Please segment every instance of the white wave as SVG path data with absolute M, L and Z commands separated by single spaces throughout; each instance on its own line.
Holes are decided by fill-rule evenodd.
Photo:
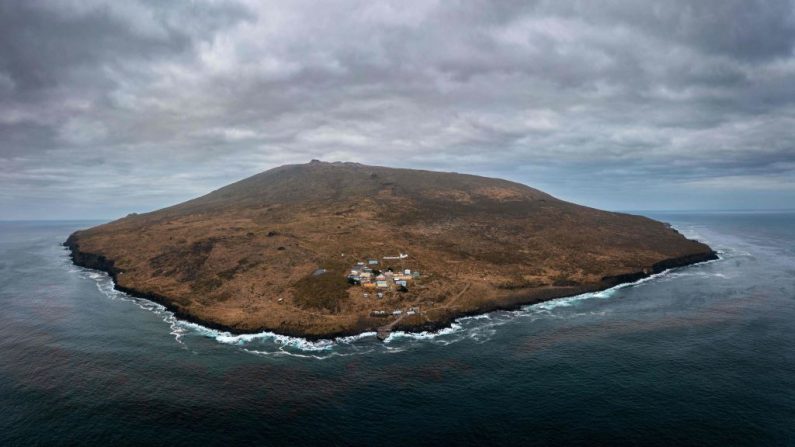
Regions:
M 437 331 L 408 332 L 402 331 L 393 331 L 384 341 L 384 343 L 389 343 L 399 339 L 430 340 L 454 334 L 462 330 L 462 325 L 456 321 L 452 323 L 449 327 L 443 328 Z
M 348 345 L 353 344 L 360 340 L 368 338 L 374 338 L 377 332 L 371 331 L 349 336 L 339 337 L 331 339 L 310 340 L 300 337 L 296 337 L 279 334 L 268 331 L 250 334 L 232 334 L 228 332 L 209 329 L 194 323 L 188 323 L 197 327 L 197 332 L 201 332 L 221 343 L 233 345 L 246 345 L 255 342 L 269 341 L 281 346 L 293 348 L 302 351 L 328 351 L 339 345 Z
M 714 278 L 729 279 L 732 277 L 720 272 L 691 271 L 682 271 L 680 272 L 676 272 L 669 275 L 671 279 L 686 277 Z
M 377 334 L 374 330 L 369 332 L 365 332 L 355 335 L 343 337 L 336 338 L 335 341 L 339 343 L 343 343 L 348 344 L 367 338 L 375 337 Z
M 332 349 L 334 345 L 334 340 L 326 340 L 310 341 L 304 338 L 292 337 L 278 334 L 271 332 L 264 332 L 253 334 L 247 334 L 233 335 L 227 332 L 223 332 L 214 337 L 216 341 L 227 344 L 241 345 L 245 345 L 257 340 L 267 340 L 282 346 L 291 347 L 301 351 L 323 351 Z
M 309 358 L 321 360 L 336 357 L 344 357 L 372 352 L 373 350 L 372 346 L 364 349 L 351 349 L 347 351 L 340 350 L 340 345 L 335 345 L 336 349 L 325 349 L 319 350 L 307 349 L 303 346 L 299 346 L 295 349 L 289 349 L 290 345 L 282 345 L 266 344 L 254 347 L 250 346 L 245 346 L 241 347 L 242 351 L 260 356 L 286 356 L 302 358 Z
M 462 317 L 461 316 L 458 320 L 458 321 L 479 320 L 491 320 L 492 318 L 493 313 L 486 313 L 482 314 L 474 315 Z
M 274 356 L 286 356 L 302 358 L 309 358 L 313 359 L 322 360 L 336 355 L 332 352 L 331 355 L 323 356 L 308 354 L 303 354 L 294 352 L 282 351 L 284 350 L 269 351 L 253 349 L 245 348 L 240 348 L 245 352 L 256 355 L 261 356 L 265 356 L 269 357 Z
M 161 317 L 163 321 L 169 325 L 169 333 L 174 336 L 175 340 L 179 343 L 184 345 L 182 338 L 190 332 L 183 326 L 188 322 L 184 322 L 176 318 L 173 313 L 164 306 L 158 303 L 142 298 L 134 297 L 116 289 L 113 280 L 107 273 L 83 268 L 78 266 L 76 271 L 84 277 L 94 281 L 99 291 L 104 295 L 112 300 L 118 300 L 132 303 L 142 309 L 153 313 Z
M 563 307 L 570 307 L 582 301 L 592 299 L 604 299 L 611 298 L 619 290 L 630 287 L 637 287 L 649 282 L 670 274 L 672 270 L 668 270 L 645 277 L 633 282 L 623 283 L 604 290 L 585 293 L 568 297 L 559 298 L 534 304 L 527 305 L 522 308 L 523 311 L 549 311 L 556 308 Z

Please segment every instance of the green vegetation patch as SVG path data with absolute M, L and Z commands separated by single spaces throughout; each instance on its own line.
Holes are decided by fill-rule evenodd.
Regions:
M 314 276 L 310 274 L 294 284 L 294 298 L 297 305 L 304 308 L 308 308 L 324 310 L 332 312 L 339 312 L 343 304 L 348 297 L 347 289 L 350 287 L 345 277 L 338 272 L 329 270 L 325 273 L 320 275 Z

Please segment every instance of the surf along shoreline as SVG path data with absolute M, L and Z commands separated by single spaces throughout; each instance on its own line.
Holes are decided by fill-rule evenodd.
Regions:
M 660 261 L 641 271 L 605 277 L 599 284 L 540 289 L 513 294 L 470 311 L 460 312 L 449 312 L 437 320 L 424 322 L 420 324 L 408 324 L 400 322 L 393 327 L 391 331 L 400 331 L 412 333 L 435 332 L 451 327 L 457 319 L 490 313 L 496 311 L 513 311 L 522 307 L 552 300 L 608 290 L 617 286 L 635 282 L 672 269 L 720 259 L 714 250 Z M 114 261 L 98 254 L 80 251 L 78 239 L 74 233 L 62 245 L 70 250 L 70 258 L 76 266 L 107 273 L 113 282 L 114 289 L 126 293 L 132 297 L 145 299 L 163 306 L 178 319 L 214 330 L 226 332 L 235 335 L 246 335 L 266 332 L 291 337 L 299 338 L 312 342 L 355 336 L 369 332 L 376 332 L 379 328 L 357 328 L 319 335 L 301 333 L 300 331 L 276 330 L 265 327 L 249 330 L 241 330 L 201 318 L 181 310 L 171 304 L 168 297 L 119 285 L 117 278 L 121 271 L 114 265 Z

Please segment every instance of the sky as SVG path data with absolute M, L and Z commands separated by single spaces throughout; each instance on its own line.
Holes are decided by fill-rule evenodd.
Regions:
M 795 209 L 795 0 L 525 1 L 198 1 L 0 0 L 0 219 L 108 219 L 172 205 L 276 166 L 315 159 L 468 173 L 505 178 L 536 187 L 565 200 L 610 210 Z

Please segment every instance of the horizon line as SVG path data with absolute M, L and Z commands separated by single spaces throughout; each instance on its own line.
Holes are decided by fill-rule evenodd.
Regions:
M 741 209 L 731 208 L 729 209 L 617 209 L 603 210 L 608 212 L 631 213 L 703 213 L 707 214 L 714 213 L 791 213 L 795 212 L 795 208 L 775 208 Z M 32 218 L 4 219 L 0 219 L 0 222 L 58 222 L 99 221 L 109 221 L 121 219 L 126 216 L 117 216 L 113 217 L 97 217 L 75 218 L 54 218 L 50 219 Z M 140 214 L 146 214 L 149 212 L 139 213 Z M 152 212 L 158 211 L 154 209 Z

